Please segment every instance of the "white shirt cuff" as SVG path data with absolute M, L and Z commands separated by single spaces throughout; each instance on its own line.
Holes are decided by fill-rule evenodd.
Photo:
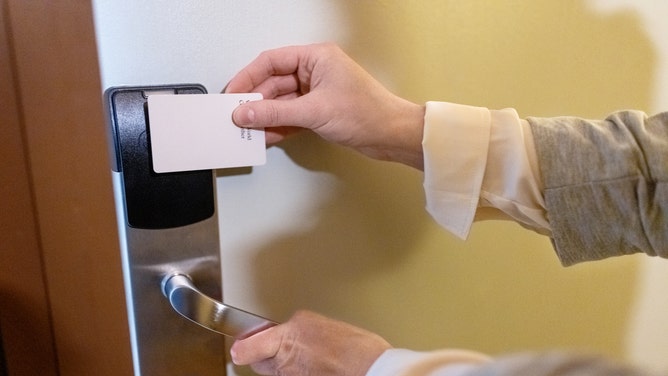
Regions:
M 428 211 L 441 226 L 460 238 L 466 239 L 475 220 L 492 219 L 512 219 L 524 226 L 545 235 L 551 235 L 542 192 L 542 183 L 537 164 L 537 158 L 530 128 L 527 122 L 520 119 L 516 111 L 512 109 L 497 110 L 440 102 L 428 102 L 426 107 L 423 142 L 424 164 L 424 186 Z
M 430 352 L 421 352 L 403 349 L 391 349 L 386 351 L 376 360 L 367 373 L 366 376 L 455 376 L 462 375 L 464 371 L 469 371 L 474 368 L 491 360 L 488 356 L 480 353 L 466 350 L 452 349 L 441 350 Z
M 485 108 L 460 105 L 444 102 L 427 102 L 426 107 L 423 142 L 424 162 L 424 186 L 427 210 L 440 225 L 463 240 L 467 238 L 477 209 L 483 177 L 485 172 L 490 135 L 490 111 Z M 448 159 L 452 155 L 457 157 Z

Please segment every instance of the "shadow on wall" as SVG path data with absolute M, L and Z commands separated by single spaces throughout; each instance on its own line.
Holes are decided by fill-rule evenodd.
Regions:
M 381 332 L 396 345 L 423 348 L 442 346 L 466 346 L 493 353 L 558 346 L 584 348 L 622 358 L 624 330 L 632 298 L 636 267 L 635 257 L 626 257 L 565 269 L 559 267 L 547 241 L 515 226 L 491 222 L 477 225 L 468 243 L 459 242 L 435 227 L 424 210 L 421 173 L 399 165 L 368 160 L 350 151 L 327 144 L 312 135 L 302 134 L 280 145 L 295 163 L 307 169 L 327 172 L 340 179 L 336 194 L 322 207 L 318 221 L 309 232 L 275 239 L 257 254 L 254 268 L 258 297 L 279 320 L 287 319 L 296 308 L 310 308 Z M 351 36 L 343 45 L 348 52 L 399 95 L 415 101 L 442 100 L 497 108 L 514 107 L 524 116 L 574 115 L 597 118 L 621 108 L 649 108 L 654 62 L 652 47 L 633 13 L 598 16 L 581 1 L 420 1 L 341 1 L 350 20 Z
M 335 175 L 338 181 L 334 198 L 320 207 L 318 222 L 309 232 L 280 239 L 274 239 L 256 259 L 257 277 L 262 301 L 268 304 L 273 301 L 270 311 L 286 319 L 291 315 L 296 307 L 328 312 L 344 309 L 351 304 L 359 304 L 363 306 L 366 302 L 353 302 L 356 296 L 345 293 L 355 286 L 364 289 L 364 282 L 376 273 L 384 273 L 403 261 L 421 234 L 429 218 L 425 215 L 420 173 L 403 166 L 368 160 L 357 153 L 328 144 L 312 134 L 303 133 L 284 142 L 282 146 L 291 159 L 308 170 L 325 172 Z

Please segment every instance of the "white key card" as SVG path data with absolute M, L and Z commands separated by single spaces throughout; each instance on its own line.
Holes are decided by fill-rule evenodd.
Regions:
M 266 163 L 266 152 L 264 131 L 239 128 L 232 121 L 232 114 L 235 108 L 244 102 L 263 99 L 260 93 L 248 93 L 246 94 L 206 94 L 152 95 L 148 97 L 149 128 L 154 170 L 159 173 L 262 165 Z

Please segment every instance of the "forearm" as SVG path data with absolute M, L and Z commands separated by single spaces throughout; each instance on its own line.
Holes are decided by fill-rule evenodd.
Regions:
M 551 118 L 547 119 L 529 118 L 535 139 L 543 182 L 545 200 L 553 233 L 553 239 L 558 255 L 565 265 L 619 255 L 641 252 L 668 258 L 668 112 L 650 117 L 639 111 L 624 111 L 612 114 L 606 120 L 594 121 L 570 117 Z
M 461 238 L 466 238 L 473 220 L 492 218 L 511 219 L 540 233 L 551 236 L 561 262 L 566 265 L 618 255 L 640 252 L 668 258 L 668 113 L 648 118 L 641 112 L 619 112 L 602 121 L 591 121 L 570 117 L 521 120 L 514 110 L 494 110 L 432 101 L 427 107 L 423 145 L 425 158 L 425 188 L 428 210 L 439 224 Z

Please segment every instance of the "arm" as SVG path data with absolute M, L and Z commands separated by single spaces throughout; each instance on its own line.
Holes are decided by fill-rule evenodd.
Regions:
M 465 238 L 474 219 L 483 219 L 489 209 L 501 210 L 508 217 L 527 227 L 550 236 L 561 262 L 565 265 L 640 252 L 653 256 L 668 257 L 668 112 L 650 117 L 639 111 L 620 111 L 601 121 L 592 121 L 574 117 L 534 118 L 523 120 L 512 110 L 496 110 L 437 102 L 427 106 L 424 147 L 425 163 L 425 188 L 429 212 L 441 225 L 460 237 Z
M 529 118 L 535 141 L 539 163 L 545 187 L 544 194 L 549 219 L 553 232 L 553 242 L 560 258 L 565 265 L 619 255 L 641 252 L 654 256 L 668 257 L 668 112 L 649 117 L 639 111 L 621 111 L 613 114 L 603 121 L 591 121 L 577 118 L 565 117 L 545 119 Z
M 558 255 L 564 265 L 618 255 L 639 252 L 668 257 L 668 171 L 668 113 L 649 118 L 639 112 L 618 112 L 602 122 L 569 117 L 521 120 L 513 110 L 492 111 L 482 108 L 433 102 L 426 107 L 414 104 L 391 94 L 334 44 L 283 48 L 265 52 L 235 76 L 226 87 L 227 92 L 258 91 L 269 99 L 241 105 L 233 115 L 235 123 L 245 127 L 266 128 L 269 142 L 276 142 L 299 128 L 311 129 L 327 140 L 355 149 L 373 158 L 399 162 L 425 171 L 425 187 L 429 211 L 440 224 L 458 236 L 465 238 L 473 221 L 493 215 L 512 219 L 527 227 L 552 237 Z
M 550 233 L 544 212 L 537 173 L 525 155 L 503 157 L 504 150 L 525 149 L 524 141 L 531 142 L 530 131 L 522 131 L 514 110 L 491 112 L 487 109 L 453 105 L 441 102 L 431 102 L 426 106 L 411 103 L 391 94 L 334 44 L 286 47 L 264 52 L 234 77 L 226 87 L 226 92 L 260 92 L 267 100 L 250 102 L 239 107 L 233 114 L 233 119 L 238 126 L 266 129 L 268 144 L 276 143 L 291 133 L 303 128 L 310 129 L 328 141 L 350 147 L 373 158 L 398 162 L 423 170 L 425 161 L 435 167 L 424 172 L 429 211 L 441 225 L 462 238 L 466 236 L 474 218 L 511 218 L 525 226 L 545 234 Z M 494 127 L 484 120 L 497 117 L 516 119 L 509 127 Z M 461 121 L 453 126 L 440 126 L 457 113 Z M 486 160 L 489 141 L 496 146 L 490 156 L 490 169 Z M 538 183 L 526 188 L 527 178 Z M 508 174 L 509 185 L 499 179 Z M 468 117 L 472 112 L 479 115 L 471 121 Z M 503 131 L 489 133 L 498 128 Z M 533 150 L 529 144 L 525 150 Z M 486 183 L 481 187 L 483 176 Z M 484 208 L 477 212 L 478 205 Z
M 448 349 L 429 352 L 420 352 L 394 348 L 378 335 L 342 322 L 334 320 L 306 311 L 297 313 L 287 322 L 245 339 L 236 341 L 231 348 L 232 360 L 239 365 L 250 364 L 253 370 L 262 375 L 304 376 L 308 375 L 333 376 L 341 375 L 354 376 L 505 376 L 527 375 L 536 376 L 575 376 L 579 375 L 598 376 L 649 376 L 642 371 L 621 365 L 600 357 L 558 352 L 534 353 L 521 353 L 495 358 L 471 351 L 455 349 Z

